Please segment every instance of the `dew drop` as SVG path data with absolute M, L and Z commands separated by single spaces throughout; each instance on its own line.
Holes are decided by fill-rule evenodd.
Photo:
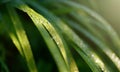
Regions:
M 59 43 L 60 42 L 57 42 L 57 46 Z
M 104 71 L 104 68 L 102 68 L 102 71 Z
M 55 41 L 56 37 L 56 36 L 54 36 L 53 38 Z
M 94 57 L 94 54 L 90 55 L 93 57 Z
M 76 72 L 78 72 L 78 70 L 73 71 Z
M 99 60 L 97 59 L 94 61 L 97 63 L 99 63 Z
M 39 20 L 36 19 L 36 24 L 39 24 Z
M 113 52 L 112 56 L 113 60 L 115 58 L 115 54 Z

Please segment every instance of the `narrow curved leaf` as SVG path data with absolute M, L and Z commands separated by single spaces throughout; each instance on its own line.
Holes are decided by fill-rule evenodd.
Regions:
M 93 41 L 95 44 L 99 46 L 100 50 L 102 50 L 111 59 L 111 61 L 113 61 L 114 64 L 115 64 L 115 66 L 117 66 L 118 70 L 120 69 L 120 65 L 119 65 L 120 60 L 119 57 L 106 45 L 102 42 L 100 40 L 84 29 L 82 27 L 78 26 L 79 25 L 72 21 L 70 21 L 66 19 L 67 22 L 68 22 L 68 23 L 72 28 L 76 29 L 77 31 L 82 32 L 85 36 L 88 37 L 91 41 Z M 114 72 L 114 70 L 113 71 Z M 108 64 L 109 64 L 109 63 Z M 106 64 L 107 65 L 107 64 Z M 107 67 L 107 66 L 106 66 Z M 110 68 L 111 69 L 111 68 Z
M 117 33 L 116 32 L 110 25 L 103 17 L 99 15 L 95 12 L 84 6 L 78 3 L 76 3 L 72 1 L 65 1 L 61 0 L 63 1 L 58 1 L 61 2 L 71 7 L 72 8 L 77 9 L 75 10 L 80 10 L 78 9 L 82 10 L 87 13 L 95 19 L 99 21 L 102 25 L 103 26 L 105 31 L 108 33 L 112 40 L 112 43 L 117 47 L 113 48 L 114 52 L 115 50 L 117 54 L 120 58 L 120 47 L 119 49 L 120 45 L 120 39 Z M 99 25 L 98 24 L 98 26 L 99 26 Z M 101 27 L 101 26 L 100 25 L 100 27 Z
M 67 67 L 67 65 L 64 61 L 65 58 L 66 60 L 66 54 L 64 50 L 61 46 L 60 43 L 62 44 L 61 40 L 60 40 L 58 35 L 56 34 L 54 33 L 56 33 L 54 29 L 52 28 L 50 24 L 46 19 L 36 12 L 27 6 L 25 5 L 20 6 L 19 8 L 28 14 L 35 24 L 35 25 L 38 29 L 39 31 L 42 35 L 44 39 L 48 46 L 48 47 L 50 50 L 52 54 L 55 59 L 60 71 L 63 72 L 69 71 Z M 52 35 L 56 37 L 57 38 L 54 38 L 56 43 L 55 45 L 55 43 L 54 42 L 52 38 L 50 36 L 46 29 L 49 29 L 50 35 L 51 33 L 55 35 Z M 61 53 L 57 47 L 58 46 L 58 47 L 62 48 L 60 49 L 62 52 L 63 57 L 62 59 Z M 56 45 L 57 43 L 57 45 L 56 47 Z
M 30 72 L 37 72 L 37 70 L 34 59 L 30 45 L 26 34 L 22 25 L 22 24 L 19 19 L 17 14 L 13 8 L 11 7 L 9 6 L 11 5 L 6 6 L 9 8 L 8 11 L 13 23 L 14 27 L 13 28 L 12 26 L 13 30 L 14 28 L 17 36 L 17 38 L 14 33 L 10 33 L 10 36 L 13 41 L 13 42 L 17 47 L 19 51 L 22 55 L 22 57 L 24 53 L 24 56 L 27 62 L 28 67 Z
M 50 18 L 50 22 L 51 21 L 57 25 L 61 30 L 63 33 L 66 32 L 65 34 L 66 34 L 70 35 L 67 37 L 72 37 L 72 35 L 73 34 L 69 34 L 69 29 L 68 31 L 64 29 L 68 28 L 65 24 L 65 27 L 63 23 L 62 24 L 60 20 L 49 12 L 49 14 L 47 10 L 43 9 L 42 11 L 44 11 L 45 15 L 49 20 Z M 97 72 L 101 72 L 101 71 L 97 65 L 94 60 L 91 59 L 93 58 L 89 59 L 87 57 L 83 58 L 85 57 L 82 58 L 85 59 L 88 63 L 92 69 L 92 70 Z M 87 54 L 92 56 L 92 55 L 86 52 Z M 91 61 L 92 63 L 89 62 L 87 61 Z M 72 39 L 74 38 L 70 38 Z M 71 30 L 70 29 L 70 31 L 71 31 Z M 77 42 L 76 41 L 76 43 L 77 43 Z M 83 47 L 83 49 L 84 49 L 84 48 Z M 80 51 L 80 50 L 79 49 L 79 51 Z M 81 56 L 82 56 L 82 55 L 81 54 Z

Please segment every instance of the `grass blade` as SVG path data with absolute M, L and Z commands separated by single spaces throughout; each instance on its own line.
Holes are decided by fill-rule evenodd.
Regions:
M 62 40 L 64 45 L 65 45 L 65 48 L 67 53 L 68 61 L 70 66 L 71 72 L 78 72 L 78 69 L 74 60 L 68 48 L 65 43 L 63 37 L 62 39 L 61 34 L 60 32 L 60 36 Z M 41 12 L 46 13 L 47 16 L 47 14 L 44 8 L 39 5 L 36 3 L 28 1 L 29 4 L 34 7 L 37 11 L 41 13 Z M 54 27 L 57 31 L 59 34 L 60 31 L 58 27 L 53 23 L 52 23 Z
M 2 71 L 9 72 L 9 70 L 3 60 L 0 58 L 0 65 L 2 70 L 0 70 L 2 72 Z
M 63 25 L 65 24 L 61 23 L 61 21 L 56 17 L 49 12 L 44 9 L 45 10 L 41 10 L 45 12 L 42 12 L 46 14 L 44 14 L 49 20 L 50 18 L 50 22 L 51 21 L 57 25 L 61 30 L 64 34 L 65 31 L 68 35 L 69 31 L 63 29 L 66 29 L 67 27 Z M 87 57 L 83 59 L 87 60 L 86 61 L 86 63 L 87 61 L 90 66 L 91 68 L 92 66 L 93 72 L 95 69 L 96 72 L 100 72 L 102 70 L 98 69 L 100 68 L 96 66 L 96 62 L 95 64 L 93 60 L 92 59 L 92 63 L 89 63 Z M 71 37 L 72 33 L 71 35 L 68 36 Z M 87 53 L 90 55 L 92 54 Z M 70 29 L 70 31 L 71 31 L 71 30 Z M 72 39 L 73 39 L 73 38 L 72 37 Z M 76 41 L 76 43 L 77 43 L 77 42 Z M 83 47 L 83 49 L 84 49 L 84 48 Z M 80 51 L 80 53 L 81 53 L 81 52 Z M 102 66 L 101 65 L 101 67 L 102 67 Z
M 9 72 L 9 70 L 6 63 L 4 62 L 5 58 L 5 49 L 3 45 L 3 44 L 0 43 L 0 53 L 1 51 L 0 55 L 1 53 L 0 58 L 0 68 L 1 70 L 0 71 L 3 72 L 1 71 Z
M 72 11 L 71 16 L 79 22 L 79 25 L 83 25 L 93 34 L 101 40 L 104 41 L 104 37 L 102 37 L 100 33 L 94 28 L 95 27 L 91 25 L 89 20 L 81 15 L 77 13 L 73 12 Z
M 49 50 L 50 50 L 52 54 L 55 59 L 60 71 L 61 72 L 65 72 L 69 71 L 67 67 L 67 65 L 64 60 L 62 56 L 61 57 L 61 53 L 58 48 L 58 47 L 62 45 L 59 45 L 59 43 L 57 43 L 57 47 L 53 40 L 49 34 L 46 29 L 52 30 L 51 29 L 51 26 L 50 25 L 46 26 L 48 25 L 46 24 L 50 24 L 48 21 L 39 14 L 37 13 L 33 10 L 27 6 L 25 5 L 22 6 L 18 7 L 19 8 L 28 14 L 35 24 L 35 25 L 38 29 L 39 31 L 42 35 L 49 48 Z M 58 39 L 54 39 L 58 41 L 54 41 L 56 42 L 60 42 L 60 40 Z M 52 33 L 54 33 L 54 31 L 49 32 Z M 55 34 L 55 36 L 59 37 L 58 36 L 58 35 Z M 47 28 L 45 27 L 47 26 Z
M 18 48 L 18 49 L 23 56 L 24 53 L 24 56 L 27 62 L 28 67 L 30 72 L 37 72 L 37 70 L 34 59 L 31 48 L 29 42 L 27 38 L 27 36 L 22 26 L 22 24 L 19 19 L 17 14 L 13 8 L 11 7 L 9 6 L 11 5 L 6 6 L 9 8 L 8 11 L 13 23 L 14 27 L 13 27 L 15 30 L 16 34 L 18 38 L 17 40 L 15 36 L 13 35 L 15 34 L 11 35 L 13 34 L 10 34 L 12 40 L 13 39 L 14 42 Z M 20 46 L 21 44 L 21 48 L 20 50 Z M 19 39 L 19 43 L 18 41 Z
M 112 49 L 117 53 L 117 54 L 120 58 L 120 47 L 119 49 L 120 45 L 120 39 L 116 32 L 110 25 L 103 17 L 99 15 L 95 12 L 84 6 L 80 4 L 76 3 L 72 1 L 60 1 L 58 2 L 62 2 L 62 3 L 67 5 L 72 8 L 76 9 L 77 11 L 80 10 L 84 11 L 85 12 L 95 19 L 101 23 L 104 28 L 104 30 L 105 30 L 108 35 L 109 33 L 109 35 L 112 40 L 112 42 L 115 46 L 116 47 Z M 99 25 L 98 24 L 98 26 L 99 26 Z M 101 27 L 101 26 L 100 25 L 100 27 Z
M 94 36 L 83 28 L 79 26 L 78 26 L 78 24 L 75 23 L 76 22 L 70 21 L 66 19 L 65 21 L 68 22 L 68 23 L 72 28 L 76 29 L 78 32 L 82 32 L 86 37 L 89 38 L 90 40 L 93 41 L 95 44 L 98 45 L 98 47 L 101 49 L 99 51 L 101 51 L 102 50 L 111 59 L 111 61 L 113 61 L 113 62 L 117 66 L 118 69 L 120 69 L 119 62 L 120 62 L 120 60 L 119 57 L 117 57 L 117 55 L 105 44 L 99 40 L 97 37 Z M 109 64 L 109 63 L 108 63 Z M 107 65 L 107 64 L 106 64 Z M 109 66 L 109 65 L 108 65 Z M 112 68 L 113 68 L 113 67 Z

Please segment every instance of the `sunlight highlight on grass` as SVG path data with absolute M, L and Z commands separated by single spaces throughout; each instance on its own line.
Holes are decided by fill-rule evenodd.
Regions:
M 25 58 L 27 62 L 27 66 L 28 66 L 30 72 L 37 72 L 37 70 L 34 59 L 31 48 L 29 42 L 27 38 L 27 36 L 24 30 L 24 28 L 23 28 L 21 23 L 15 10 L 13 10 L 15 9 L 9 6 L 11 5 L 6 6 L 9 7 L 8 11 L 11 18 L 14 26 L 13 29 L 15 29 L 16 34 L 18 38 L 17 40 L 14 35 L 10 34 L 11 36 L 11 37 L 16 45 L 19 51 L 22 55 L 22 57 L 24 53 L 24 58 Z M 20 50 L 20 46 L 21 44 L 21 48 Z
M 18 37 L 14 35 L 16 34 L 10 33 L 9 34 L 13 42 L 16 46 L 21 55 L 24 57 L 24 53 L 23 52 L 20 44 L 17 38 Z

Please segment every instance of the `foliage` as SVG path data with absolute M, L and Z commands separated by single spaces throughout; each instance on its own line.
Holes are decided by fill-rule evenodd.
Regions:
M 120 70 L 120 39 L 118 35 L 114 29 L 111 26 L 104 18 L 94 11 L 94 9 L 96 9 L 94 1 L 88 2 L 89 5 L 93 6 L 93 10 L 81 4 L 82 3 L 78 0 L 26 0 L 1 0 L 0 3 L 0 68 L 1 72 L 29 72 L 27 71 L 34 72 L 80 72 L 78 71 L 85 72 L 119 72 Z

